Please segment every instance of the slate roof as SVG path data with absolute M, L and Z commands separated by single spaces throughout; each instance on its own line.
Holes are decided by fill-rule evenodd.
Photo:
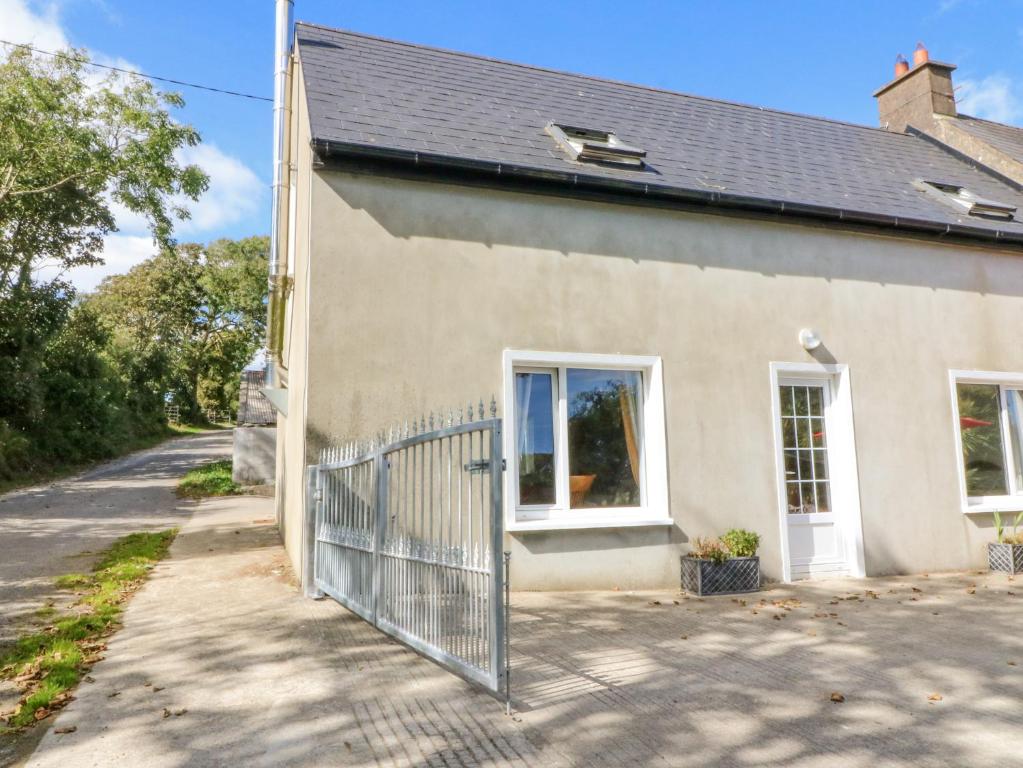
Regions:
M 961 114 L 956 117 L 956 125 L 992 147 L 1019 162 L 1023 163 L 1023 129 Z
M 296 43 L 303 70 L 313 144 L 321 158 L 414 164 L 420 173 L 447 170 L 487 175 L 497 184 L 522 179 L 588 190 L 603 190 L 696 203 L 921 230 L 1023 244 L 1023 194 L 999 178 L 966 164 L 927 139 L 868 127 L 566 73 L 300 23 L 296 25 Z M 626 170 L 570 161 L 543 129 L 550 121 L 617 132 L 622 141 L 647 150 L 648 170 Z M 983 196 L 1019 207 L 1019 222 L 973 218 L 918 191 L 912 184 L 917 178 L 959 184 Z
M 242 425 L 252 425 L 259 426 L 276 424 L 276 414 L 271 403 L 260 390 L 264 386 L 265 372 L 261 370 L 244 370 L 241 375 L 237 424 Z

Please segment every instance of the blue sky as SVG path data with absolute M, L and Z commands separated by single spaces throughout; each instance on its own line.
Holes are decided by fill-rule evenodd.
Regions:
M 858 0 L 854 2 L 708 2 L 590 1 L 584 4 L 529 0 L 501 3 L 460 0 L 403 1 L 399 0 L 295 0 L 295 18 L 393 38 L 686 92 L 873 125 L 877 119 L 872 92 L 890 78 L 895 57 L 900 52 L 910 57 L 917 40 L 924 40 L 933 58 L 959 65 L 955 78 L 961 111 L 1023 125 L 1023 0 Z M 88 49 L 99 61 L 123 63 L 144 72 L 267 96 L 272 96 L 273 1 L 267 0 L 144 2 L 137 0 L 0 0 L 0 37 L 51 49 L 68 43 Z M 271 152 L 271 104 L 181 89 L 188 105 L 178 116 L 201 131 L 206 147 L 190 159 L 208 167 L 214 182 L 209 196 L 194 210 L 194 220 L 179 231 L 182 239 L 203 241 L 268 232 Z M 87 290 L 105 273 L 124 270 L 152 251 L 141 224 L 124 215 L 121 233 L 108 241 L 108 266 L 72 275 Z

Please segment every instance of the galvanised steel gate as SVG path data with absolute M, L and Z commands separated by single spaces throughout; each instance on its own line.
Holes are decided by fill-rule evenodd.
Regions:
M 467 422 L 451 414 L 443 426 L 422 419 L 385 444 L 382 436 L 373 444 L 351 444 L 324 450 L 320 464 L 311 467 L 309 480 L 314 513 L 313 581 L 316 588 L 419 652 L 494 693 L 508 697 L 506 589 L 507 552 L 502 559 L 503 531 L 501 419 L 496 418 L 496 403 L 491 403 L 491 418 L 485 420 L 481 401 L 476 421 L 471 406 Z

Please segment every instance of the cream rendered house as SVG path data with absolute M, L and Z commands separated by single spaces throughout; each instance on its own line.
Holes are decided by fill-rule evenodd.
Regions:
M 494 394 L 504 423 L 506 546 L 512 553 L 514 589 L 677 587 L 680 557 L 690 540 L 740 526 L 760 532 L 763 573 L 774 580 L 979 567 L 993 532 L 991 511 L 1023 509 L 1023 343 L 1023 197 L 1015 171 L 1023 157 L 1023 131 L 956 116 L 949 66 L 925 61 L 881 90 L 882 129 L 734 104 L 298 24 L 289 73 L 283 189 L 278 224 L 284 248 L 271 324 L 278 330 L 278 513 L 289 553 L 300 562 L 306 503 L 304 469 L 331 440 L 368 436 L 409 416 L 438 412 Z M 993 152 L 973 159 L 985 133 L 999 132 Z

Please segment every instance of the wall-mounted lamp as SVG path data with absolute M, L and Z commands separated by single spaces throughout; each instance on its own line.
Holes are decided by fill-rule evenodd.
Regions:
M 819 335 L 814 329 L 804 328 L 799 331 L 798 338 L 801 345 L 805 350 L 810 351 L 817 349 L 822 343 Z

